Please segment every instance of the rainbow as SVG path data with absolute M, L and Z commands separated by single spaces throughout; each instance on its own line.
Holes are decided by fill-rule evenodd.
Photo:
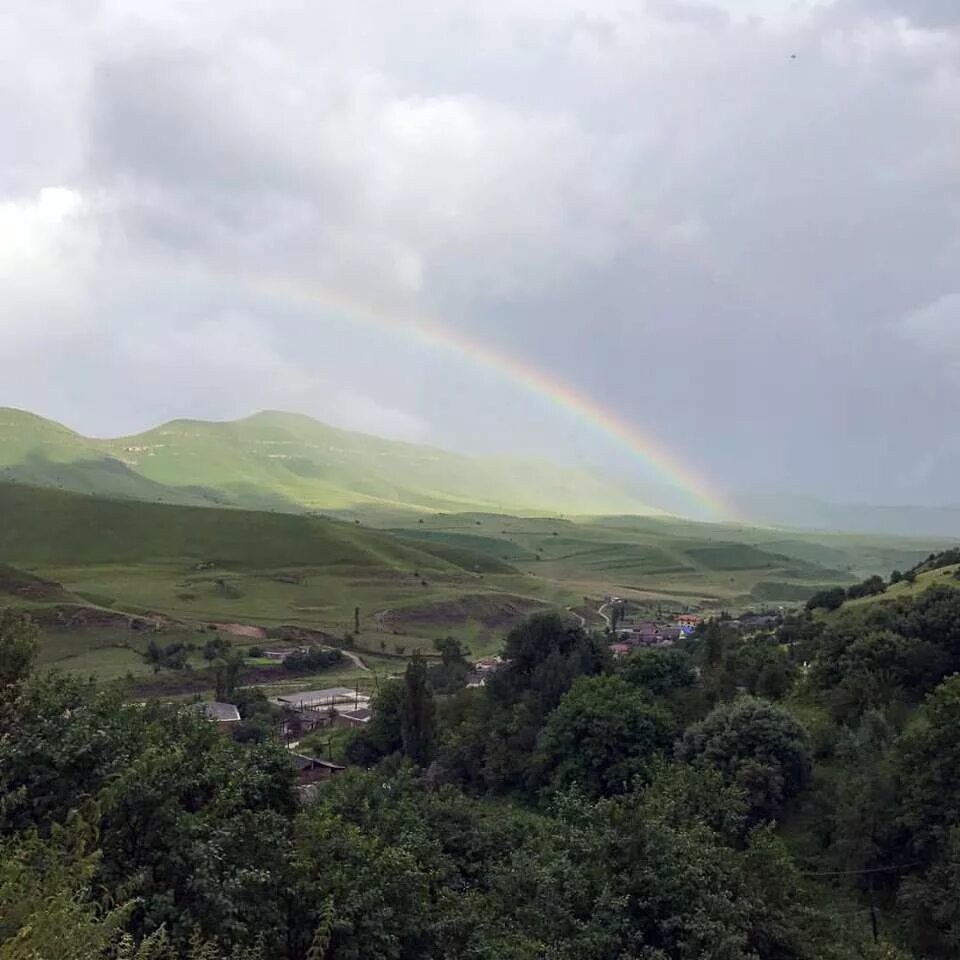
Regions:
M 395 313 L 386 313 L 299 280 L 280 277 L 263 277 L 230 275 L 230 286 L 244 286 L 263 296 L 312 306 L 347 320 L 394 332 L 406 338 L 418 341 L 432 349 L 450 352 L 474 364 L 494 371 L 539 397 L 544 398 L 590 428 L 625 448 L 665 481 L 690 496 L 711 520 L 737 520 L 737 512 L 700 477 L 666 450 L 661 444 L 581 392 L 528 363 L 499 351 L 484 343 L 421 316 L 405 317 Z

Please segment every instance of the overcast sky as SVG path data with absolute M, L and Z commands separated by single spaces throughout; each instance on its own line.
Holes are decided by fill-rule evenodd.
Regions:
M 662 480 L 581 421 L 463 354 L 433 347 L 361 316 L 423 317 L 551 374 L 647 433 L 720 490 L 776 489 L 862 502 L 960 502 L 960 4 L 955 0 L 668 0 L 352 1 L 290 0 L 31 0 L 0 11 L 0 295 L 0 403 L 24 407 L 98 435 L 129 433 L 177 416 L 236 417 L 264 408 L 295 409 L 342 426 L 471 451 L 534 453 Z M 316 304 L 270 293 L 262 280 L 321 292 Z

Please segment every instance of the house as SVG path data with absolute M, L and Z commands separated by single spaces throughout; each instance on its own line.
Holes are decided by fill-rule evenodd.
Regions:
M 279 705 L 299 710 L 325 710 L 338 704 L 352 704 L 358 708 L 369 703 L 369 697 L 360 694 L 355 690 L 344 687 L 334 687 L 325 689 L 303 691 L 279 696 L 275 699 Z
M 367 707 L 360 707 L 360 708 L 347 711 L 336 711 L 333 721 L 333 726 L 346 727 L 357 727 L 365 725 L 369 722 L 372 716 L 372 711 Z
M 699 625 L 703 619 L 701 616 L 693 614 L 682 614 L 677 617 L 676 622 L 678 626 L 682 629 L 686 627 L 693 628 Z
M 343 771 L 346 767 L 330 761 L 301 754 L 293 753 L 291 757 L 297 770 L 297 781 L 299 785 L 315 782 L 319 780 L 326 780 Z
M 618 658 L 628 655 L 632 649 L 632 645 L 628 643 L 618 642 L 609 645 L 609 649 L 613 656 Z
M 638 624 L 633 628 L 632 635 L 635 642 L 642 645 L 655 645 L 661 640 L 661 631 L 659 625 L 651 622 L 644 622 Z
M 241 719 L 237 706 L 233 704 L 216 701 L 208 701 L 206 702 L 199 702 L 191 705 L 190 709 L 212 721 L 222 724 L 238 723 Z
M 479 659 L 473 664 L 472 669 L 467 678 L 466 687 L 473 688 L 485 686 L 490 675 L 500 668 L 503 664 L 502 658 L 498 656 Z
M 292 654 L 297 653 L 305 653 L 309 652 L 309 648 L 305 647 L 294 647 L 296 648 L 264 650 L 263 657 L 271 660 L 282 661 Z
M 775 614 L 751 613 L 745 613 L 739 618 L 740 629 L 744 631 L 750 631 L 768 629 L 772 629 L 780 624 L 781 618 Z
M 661 642 L 668 643 L 673 642 L 681 638 L 681 628 L 674 624 L 665 624 L 660 627 Z
M 499 656 L 495 656 L 481 659 L 475 662 L 473 666 L 475 670 L 486 673 L 496 671 L 502 664 L 502 660 Z

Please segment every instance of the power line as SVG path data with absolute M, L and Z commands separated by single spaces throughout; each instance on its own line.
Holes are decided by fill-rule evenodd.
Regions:
M 858 870 L 828 871 L 810 872 L 800 871 L 801 875 L 809 877 L 830 876 L 841 876 L 871 874 L 873 873 L 897 871 L 924 864 L 927 861 L 915 861 L 904 864 L 892 866 L 869 868 Z

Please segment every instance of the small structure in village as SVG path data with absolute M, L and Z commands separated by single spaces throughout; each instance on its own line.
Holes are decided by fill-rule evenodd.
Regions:
M 372 710 L 368 707 L 361 707 L 357 709 L 339 711 L 335 712 L 333 719 L 333 725 L 341 727 L 356 727 L 366 725 L 370 720 L 372 716 Z
M 333 687 L 324 689 L 303 691 L 281 695 L 275 698 L 280 705 L 300 710 L 321 710 L 342 704 L 351 703 L 356 707 L 369 702 L 369 697 L 360 693 L 356 690 L 344 687 Z
M 205 701 L 189 705 L 190 709 L 216 723 L 226 725 L 240 722 L 241 718 L 237 706 L 231 703 L 216 701 Z
M 297 770 L 297 783 L 301 785 L 329 779 L 345 770 L 345 766 L 327 760 L 298 753 L 292 753 L 291 757 Z
M 466 684 L 468 688 L 473 688 L 485 686 L 490 676 L 498 669 L 502 666 L 503 662 L 502 658 L 498 656 L 479 659 L 473 665 Z

